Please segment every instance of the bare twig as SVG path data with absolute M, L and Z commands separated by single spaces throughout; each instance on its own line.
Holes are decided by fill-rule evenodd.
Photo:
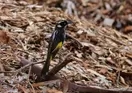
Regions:
M 18 73 L 22 70 L 32 65 L 42 63 L 45 61 L 41 61 L 39 62 L 35 62 L 29 63 L 19 69 L 15 71 L 0 71 L 0 73 Z
M 117 83 L 117 87 L 119 87 L 119 83 L 120 75 L 120 70 L 117 74 L 117 78 L 116 83 Z
M 49 79 L 53 76 L 58 72 L 70 62 L 73 60 L 73 56 L 72 58 L 71 53 L 67 54 L 67 55 L 64 60 L 64 61 L 57 65 L 52 69 L 48 72 L 48 73 L 44 78 L 44 80 L 48 80 Z M 69 58 L 69 56 L 70 56 L 70 57 Z
M 31 86 L 32 90 L 33 93 L 36 93 L 34 88 L 32 84 L 31 85 L 30 81 L 28 81 L 28 84 Z
M 60 79 L 55 79 L 57 80 L 53 80 L 41 82 L 32 84 L 34 86 L 32 87 L 44 86 L 45 85 L 46 86 L 52 84 L 57 84 L 55 83 L 60 82 Z
M 32 88 L 32 92 L 35 93 L 35 90 L 33 86 L 30 82 L 30 78 L 31 70 L 32 67 L 30 65 L 28 73 L 28 80 L 27 78 L 28 83 L 31 87 Z
M 13 86 L 7 83 L 0 80 L 0 84 L 6 85 L 10 87 L 14 87 Z
M 67 81 L 68 85 L 68 90 L 71 91 L 75 91 L 89 93 L 132 93 L 132 88 L 130 87 L 122 88 L 118 88 L 108 89 L 102 88 L 98 86 L 94 86 L 88 85 L 87 86 L 83 85 L 79 84 L 81 85 L 77 84 Z M 63 84 L 63 81 L 62 82 Z

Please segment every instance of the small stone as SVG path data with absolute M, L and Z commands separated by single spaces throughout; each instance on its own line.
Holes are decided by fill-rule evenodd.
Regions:
M 104 25 L 108 26 L 112 26 L 115 20 L 110 18 L 105 18 L 103 22 Z

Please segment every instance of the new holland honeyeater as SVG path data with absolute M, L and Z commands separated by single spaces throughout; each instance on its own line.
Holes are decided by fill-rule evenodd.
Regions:
M 53 32 L 50 38 L 48 49 L 48 51 L 46 61 L 41 72 L 41 76 L 45 76 L 49 70 L 50 62 L 55 56 L 57 53 L 62 47 L 64 41 L 66 37 L 66 35 L 65 30 L 69 23 L 70 25 L 71 21 L 67 20 L 61 20 L 58 22 L 57 23 Z

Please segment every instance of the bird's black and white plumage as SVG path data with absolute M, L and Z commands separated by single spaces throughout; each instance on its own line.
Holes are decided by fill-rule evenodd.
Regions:
M 65 39 L 66 35 L 65 30 L 69 23 L 70 22 L 66 20 L 62 20 L 58 22 L 57 23 L 55 27 L 55 29 L 52 34 L 50 38 L 48 49 L 48 51 L 46 61 L 43 67 L 41 74 L 41 76 L 45 76 L 49 70 L 50 62 L 55 56 L 57 53 L 61 48 Z

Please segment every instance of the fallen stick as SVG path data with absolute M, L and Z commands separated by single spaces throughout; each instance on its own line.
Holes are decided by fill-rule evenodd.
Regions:
M 18 73 L 24 69 L 35 64 L 38 64 L 43 63 L 45 61 L 35 62 L 31 62 L 23 58 L 20 58 L 21 62 L 23 66 L 23 67 L 20 68 L 14 71 L 0 71 L 0 73 Z M 38 65 L 34 65 L 36 66 Z M 34 71 L 33 70 L 33 72 L 34 72 Z

